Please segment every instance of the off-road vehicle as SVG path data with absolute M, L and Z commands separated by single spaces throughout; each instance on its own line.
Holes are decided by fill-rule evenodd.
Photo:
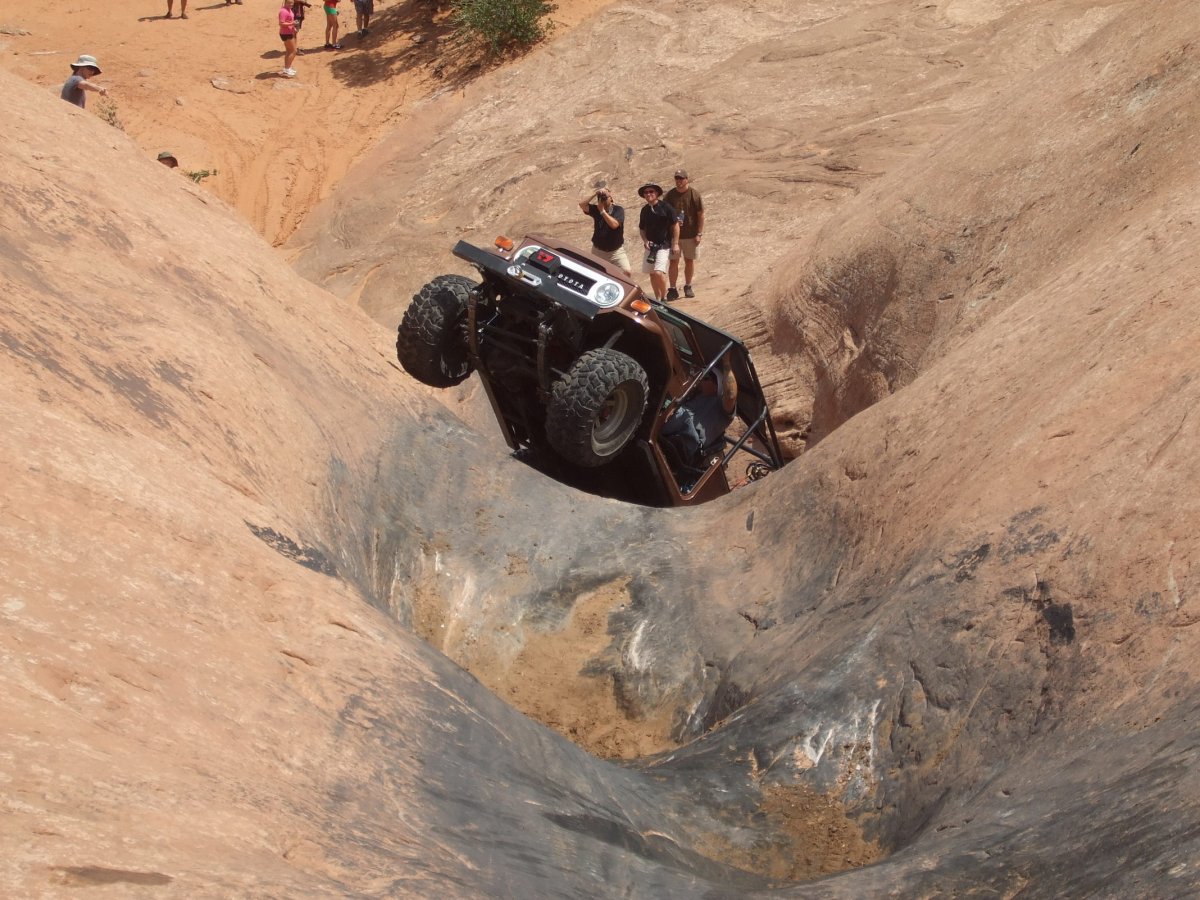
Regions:
M 427 283 L 413 298 L 398 329 L 397 352 L 404 369 L 427 386 L 452 387 L 477 371 L 508 443 L 518 455 L 557 478 L 586 490 L 648 505 L 684 505 L 712 499 L 731 490 L 725 468 L 738 453 L 748 461 L 747 476 L 751 480 L 783 465 L 778 439 L 750 356 L 740 340 L 679 310 L 648 298 L 621 270 L 587 252 L 542 235 L 530 235 L 518 242 L 499 237 L 493 250 L 458 241 L 452 253 L 478 270 L 480 280 L 444 274 Z M 724 437 L 689 455 L 661 434 L 664 424 L 695 392 L 725 356 L 738 385 L 737 412 Z

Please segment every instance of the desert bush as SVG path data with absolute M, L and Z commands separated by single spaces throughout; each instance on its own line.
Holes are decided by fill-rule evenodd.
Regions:
M 453 22 L 458 32 L 464 36 L 484 40 L 493 52 L 500 52 L 513 46 L 529 46 L 544 38 L 553 27 L 553 23 L 545 21 L 547 16 L 557 8 L 556 4 L 542 0 L 454 0 Z
M 124 127 L 123 123 L 120 121 L 116 105 L 113 101 L 107 99 L 103 99 L 97 102 L 97 112 L 100 118 L 107 123 L 116 128 L 123 131 Z

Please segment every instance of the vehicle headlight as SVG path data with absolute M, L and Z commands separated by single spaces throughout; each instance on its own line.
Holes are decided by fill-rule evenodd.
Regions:
M 594 302 L 599 305 L 607 307 L 619 303 L 624 293 L 620 286 L 612 282 L 608 282 L 599 286 L 595 295 Z

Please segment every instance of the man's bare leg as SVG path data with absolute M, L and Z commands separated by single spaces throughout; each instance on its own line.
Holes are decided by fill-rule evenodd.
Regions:
M 656 298 L 660 300 L 664 299 L 666 295 L 667 285 L 667 274 L 659 271 L 654 271 L 650 277 L 653 290 Z

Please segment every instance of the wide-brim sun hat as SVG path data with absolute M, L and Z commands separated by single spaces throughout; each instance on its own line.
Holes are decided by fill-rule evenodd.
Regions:
M 652 189 L 660 196 L 664 195 L 663 189 L 660 185 L 653 183 L 648 183 L 643 185 L 638 189 L 637 194 L 644 199 L 646 191 Z
M 70 66 L 73 70 L 85 67 L 90 67 L 96 70 L 97 75 L 103 73 L 95 57 L 87 54 L 83 54 Z

